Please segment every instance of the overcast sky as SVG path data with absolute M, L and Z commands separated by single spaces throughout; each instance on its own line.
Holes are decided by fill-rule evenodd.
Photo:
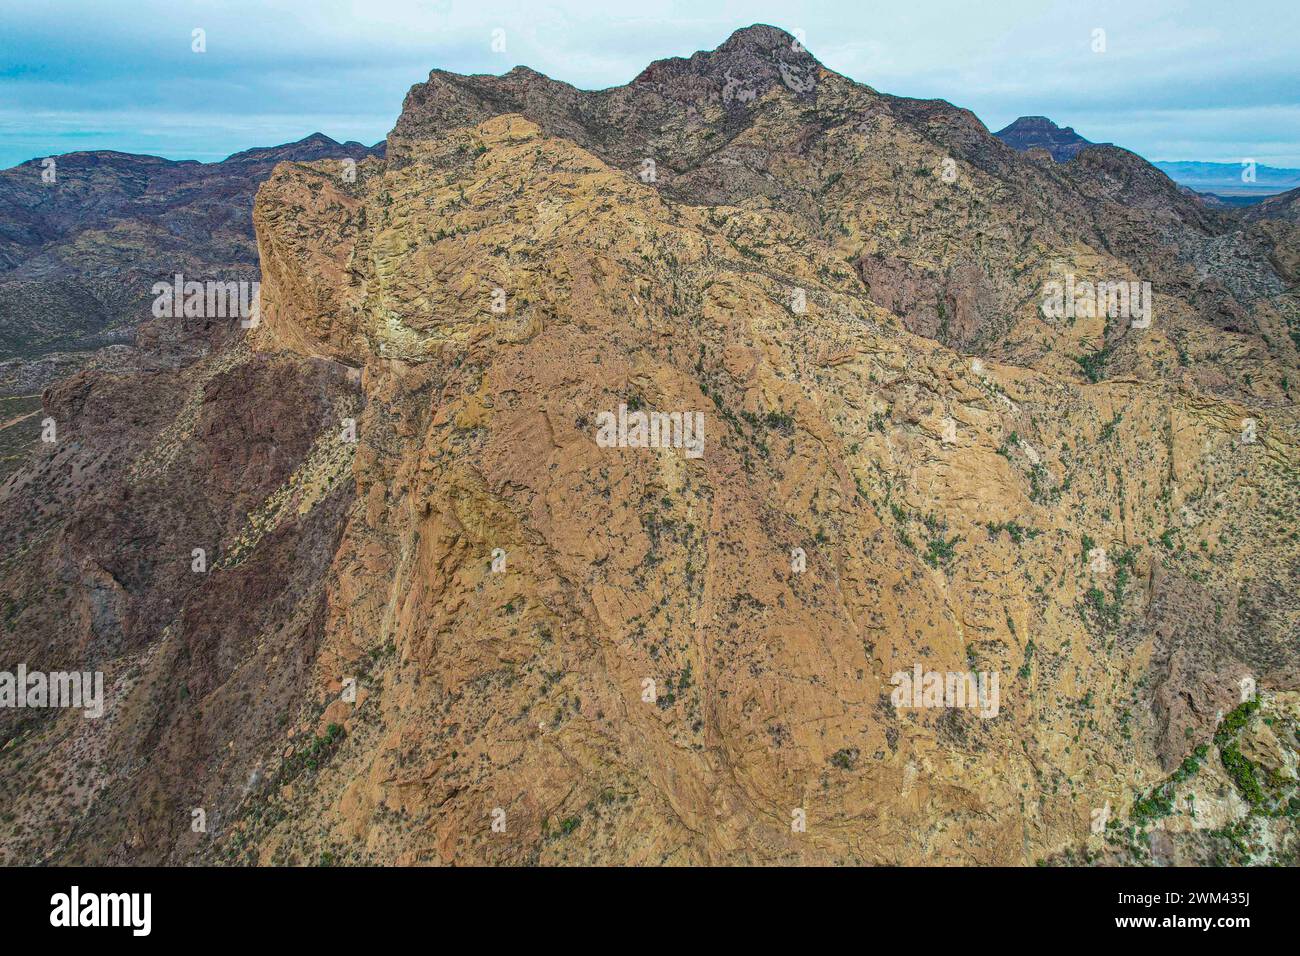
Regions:
M 82 149 L 111 149 L 214 161 L 241 149 L 296 140 L 314 131 L 373 144 L 391 130 L 406 91 L 435 67 L 466 73 L 502 73 L 519 63 L 587 89 L 627 83 L 651 60 L 715 47 L 737 28 L 759 21 L 804 32 L 807 48 L 829 67 L 890 94 L 943 98 L 972 110 L 994 131 L 1021 115 L 1043 114 L 1095 141 L 1114 142 L 1154 160 L 1242 161 L 1300 168 L 1300 0 L 1086 2 L 1082 0 L 852 0 L 814 3 L 710 0 L 572 0 L 568 2 L 471 0 L 0 0 L 0 168 L 36 157 Z M 206 33 L 206 53 L 191 51 L 195 28 Z M 504 30 L 505 52 L 492 50 L 493 30 Z M 1093 52 L 1097 29 L 1104 30 L 1105 52 Z

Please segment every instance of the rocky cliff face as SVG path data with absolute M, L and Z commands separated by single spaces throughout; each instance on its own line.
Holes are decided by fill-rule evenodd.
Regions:
M 254 285 L 260 276 L 251 213 L 255 191 L 279 161 L 355 162 L 384 149 L 334 141 L 319 132 L 297 142 L 238 153 L 219 163 L 182 162 L 114 152 L 75 153 L 26 163 L 0 173 L 0 480 L 18 466 L 39 436 L 34 412 L 43 388 L 84 368 L 112 374 L 179 368 L 194 361 L 209 348 L 214 323 L 201 316 L 154 319 L 155 283 L 173 284 L 178 273 L 189 282 Z
M 959 108 L 885 96 L 828 71 L 780 29 L 753 26 L 712 52 L 653 64 L 627 87 L 587 94 L 520 68 L 500 78 L 434 74 L 410 93 L 386 151 L 345 181 L 333 163 L 281 163 L 259 192 L 254 212 L 263 283 L 263 323 L 249 333 L 214 327 L 211 352 L 183 371 L 141 377 L 85 372 L 46 393 L 62 436 L 0 490 L 16 520 L 3 540 L 4 664 L 104 670 L 106 715 L 5 713 L 3 859 L 276 863 L 982 863 L 1295 860 L 1298 650 L 1297 296 L 1259 234 L 1190 200 L 1132 153 L 1100 146 L 1059 167 L 1015 154 Z M 702 442 L 643 448 L 616 423 L 655 411 L 703 422 Z M 1147 317 L 1072 307 L 1081 282 L 1151 283 Z M 900 697 L 903 675 L 978 675 L 979 696 Z M 1052 286 L 1073 290 L 1070 310 L 1052 307 Z M 208 571 L 192 571 L 193 548 L 212 556 Z

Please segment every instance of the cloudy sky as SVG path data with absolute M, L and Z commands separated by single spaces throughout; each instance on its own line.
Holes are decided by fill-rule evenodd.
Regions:
M 1095 141 L 1115 142 L 1154 160 L 1242 161 L 1300 168 L 1300 1 L 1125 0 L 1119 3 L 1078 0 L 833 0 L 814 3 L 712 0 L 517 0 L 0 0 L 0 166 L 78 149 L 110 149 L 213 161 L 245 148 L 291 141 L 318 130 L 337 138 L 374 143 L 390 131 L 407 89 L 435 67 L 466 73 L 502 73 L 519 63 L 587 89 L 626 83 L 651 60 L 715 47 L 738 27 L 761 21 L 804 33 L 807 48 L 829 67 L 888 93 L 945 99 L 972 110 L 994 131 L 1022 114 L 1043 114 Z M 206 53 L 192 52 L 194 29 L 205 31 Z M 493 31 L 504 30 L 505 52 L 493 50 Z M 1096 30 L 1104 31 L 1104 52 L 1094 52 Z

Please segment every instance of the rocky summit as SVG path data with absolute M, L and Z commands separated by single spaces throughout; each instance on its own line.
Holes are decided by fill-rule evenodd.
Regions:
M 1023 153 L 1033 149 L 1045 150 L 1055 162 L 1063 162 L 1073 158 L 1081 150 L 1094 144 L 1076 133 L 1072 127 L 1061 128 L 1045 116 L 1023 116 L 993 135 Z
M 102 711 L 33 703 L 0 711 L 0 863 L 409 864 L 813 864 L 1296 863 L 1300 726 L 1300 304 L 1294 195 L 1242 212 L 1209 207 L 1123 148 L 1082 144 L 1068 163 L 1011 148 L 949 102 L 892 97 L 831 72 L 782 29 L 754 25 L 712 51 L 653 63 L 627 85 L 588 93 L 520 66 L 500 77 L 434 73 L 410 91 L 384 151 L 357 160 L 284 158 L 260 187 L 252 213 L 262 293 L 259 322 L 212 321 L 185 362 L 82 371 L 47 388 L 38 416 L 49 435 L 0 488 L 0 672 L 56 674 L 103 673 Z

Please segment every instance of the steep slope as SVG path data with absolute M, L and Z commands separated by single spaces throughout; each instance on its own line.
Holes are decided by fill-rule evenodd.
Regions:
M 1251 236 L 1259 242 L 1267 257 L 1279 274 L 1290 283 L 1293 293 L 1300 282 L 1300 189 L 1295 189 L 1264 201 L 1246 211 L 1242 218 L 1248 223 Z M 1290 337 L 1300 346 L 1300 321 L 1292 321 Z
M 954 106 L 886 97 L 828 72 L 781 30 L 754 26 L 709 53 L 653 64 L 627 87 L 586 94 L 519 68 L 502 78 L 434 75 L 410 94 L 387 150 L 346 181 L 331 161 L 279 164 L 254 205 L 265 320 L 254 330 L 211 324 L 208 353 L 187 370 L 118 375 L 88 371 L 49 391 L 45 407 L 64 435 L 0 488 L 0 505 L 19 517 L 0 542 L 1 668 L 92 666 L 106 671 L 106 714 L 0 712 L 4 861 L 288 863 L 1032 863 L 1107 854 L 1124 860 L 1294 862 L 1300 609 L 1295 348 L 1272 334 L 1294 294 L 1242 225 L 1199 207 L 1133 154 L 1103 146 L 1050 166 L 1016 154 Z M 1159 289 L 1152 325 L 1043 314 L 1043 283 L 1067 273 L 1148 280 Z M 999 693 L 981 708 L 899 707 L 892 677 L 921 670 L 997 674 Z M 601 416 L 621 410 L 703 415 L 701 447 L 607 447 Z M 1203 755 L 1226 770 L 1197 776 L 1197 812 L 1166 812 L 1166 781 Z M 1238 712 L 1245 678 L 1258 685 L 1258 711 Z M 1091 833 L 1102 807 L 1127 825 Z M 208 549 L 210 571 L 191 571 L 192 548 Z
M 283 166 L 259 196 L 257 215 L 268 284 L 266 335 L 276 343 L 365 365 L 369 405 L 361 423 L 359 493 L 367 507 L 348 522 L 325 647 L 338 672 L 317 674 L 326 688 L 373 659 L 367 705 L 353 714 L 323 790 L 268 801 L 274 826 L 243 830 L 264 860 L 359 854 L 408 860 L 867 861 L 1027 862 L 1086 823 L 1088 800 L 1122 800 L 1123 784 L 1183 758 L 1184 740 L 1206 739 L 1244 672 L 1294 682 L 1295 654 L 1280 636 L 1296 625 L 1282 567 L 1294 569 L 1295 541 L 1271 541 L 1269 520 L 1237 522 L 1235 507 L 1181 519 L 1203 447 L 1234 479 L 1214 479 L 1215 496 L 1244 481 L 1290 513 L 1294 436 L 1255 457 L 1233 450 L 1239 410 L 1211 401 L 1173 402 L 1158 384 L 1070 385 L 989 362 L 979 371 L 873 306 L 853 269 L 783 212 L 663 205 L 653 189 L 509 115 L 408 145 L 403 162 L 346 193 L 324 170 Z M 999 718 L 898 716 L 889 706 L 888 676 L 919 661 L 940 671 L 975 666 L 1005 675 Z M 1186 520 L 1222 547 L 1270 555 L 1242 598 L 1263 615 L 1264 644 L 1222 623 L 1185 623 L 1223 599 L 1193 595 L 1202 564 L 1180 545 Z M 717 435 L 698 462 L 676 453 L 601 449 L 593 440 L 595 411 L 620 405 L 704 410 Z M 1116 557 L 1111 573 L 1089 571 L 1089 539 Z M 647 677 L 672 693 L 651 705 L 639 699 Z M 512 822 L 503 837 L 488 827 L 495 806 Z M 790 313 L 792 289 L 808 290 L 807 313 Z M 300 309 L 297 288 L 333 290 Z M 790 548 L 804 548 L 808 571 L 791 573 Z M 323 838 L 290 821 L 332 820 Z M 789 831 L 793 810 L 808 811 L 808 833 Z M 506 312 L 492 312 L 493 288 L 508 290 Z M 493 549 L 506 552 L 506 572 L 491 573 Z M 945 417 L 958 426 L 951 446 L 942 440 Z
M 1247 211 L 1244 216 L 1249 220 L 1274 219 L 1285 219 L 1293 222 L 1300 221 L 1300 189 L 1295 189 L 1270 198 L 1261 202 Z

